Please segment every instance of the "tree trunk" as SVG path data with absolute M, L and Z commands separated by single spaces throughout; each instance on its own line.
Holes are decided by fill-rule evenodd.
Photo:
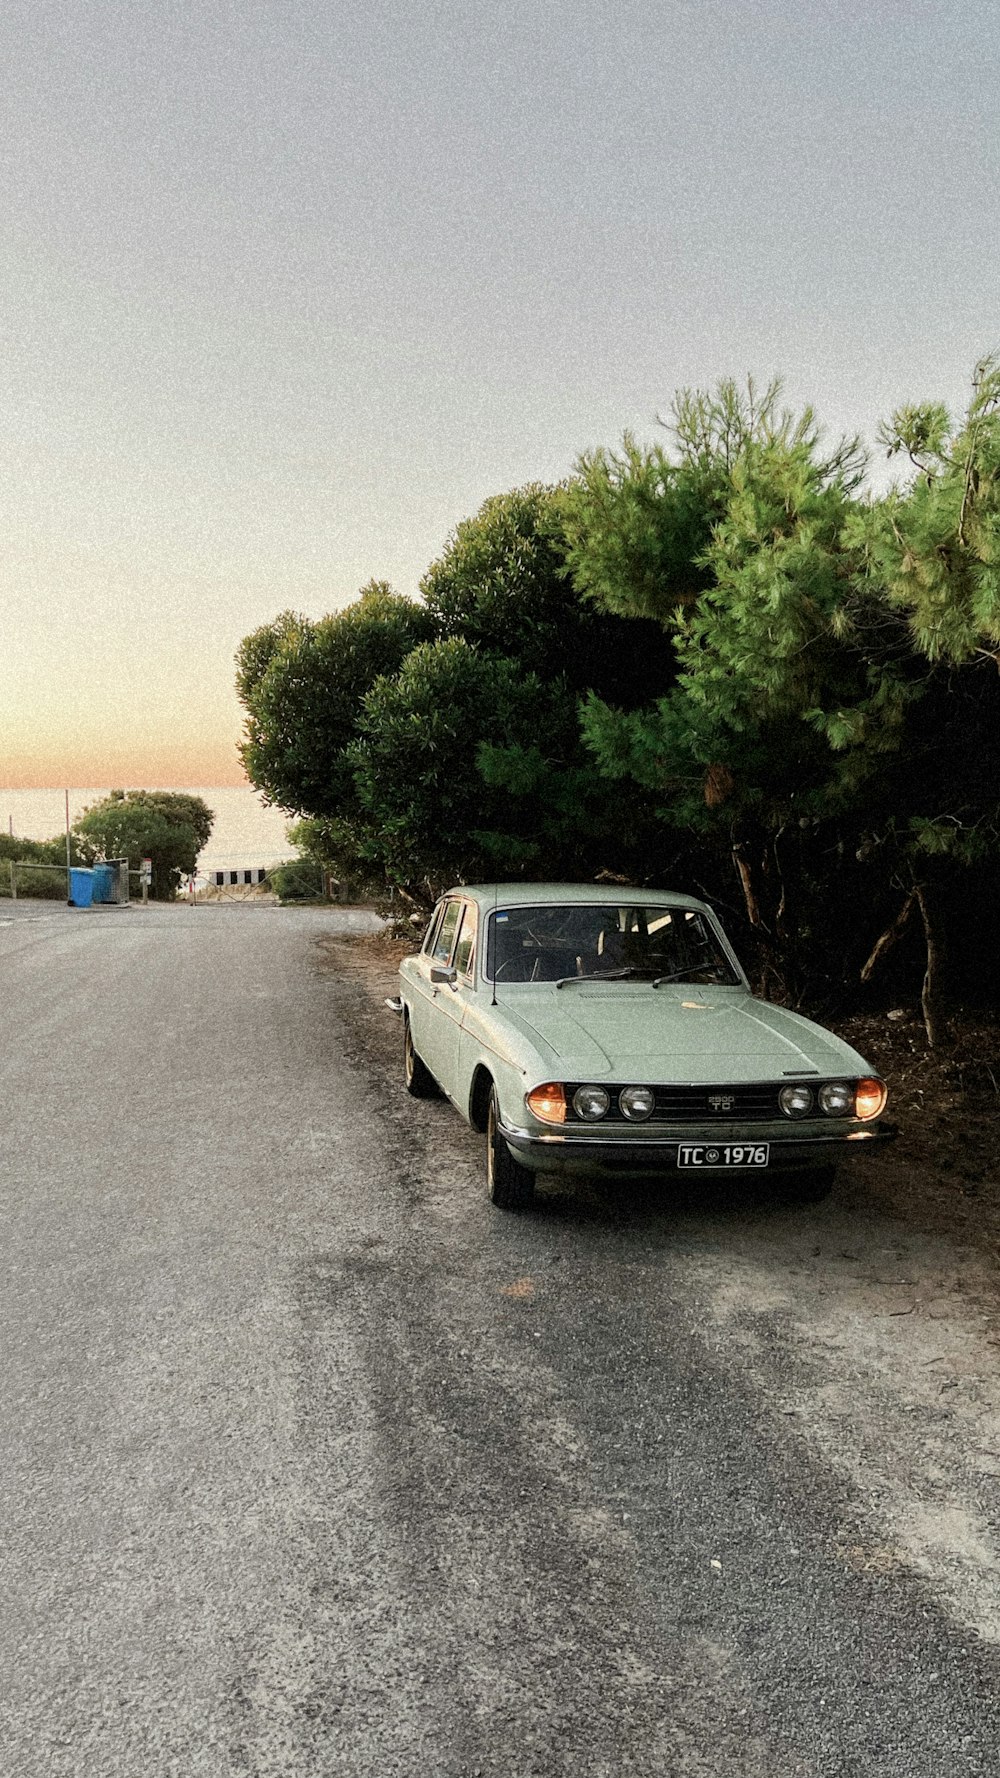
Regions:
M 917 898 L 917 890 L 911 890 L 906 899 L 901 910 L 892 923 L 881 935 L 861 971 L 860 978 L 863 983 L 869 981 L 880 958 L 897 942 L 908 920 Z
M 923 922 L 926 951 L 926 965 L 921 997 L 921 1007 L 929 1047 L 935 1048 L 945 1036 L 945 1027 L 941 1007 L 942 950 L 932 918 L 926 886 L 916 885 L 914 891 Z
M 757 932 L 761 965 L 760 993 L 764 999 L 769 999 L 772 982 L 779 999 L 787 999 L 787 983 L 776 959 L 769 929 L 763 917 L 744 840 L 736 840 L 732 847 L 732 856 L 742 889 L 749 925 Z
M 733 845 L 732 854 L 742 888 L 749 924 L 756 929 L 763 929 L 763 922 L 753 883 L 751 869 L 747 859 L 745 842 L 739 841 Z

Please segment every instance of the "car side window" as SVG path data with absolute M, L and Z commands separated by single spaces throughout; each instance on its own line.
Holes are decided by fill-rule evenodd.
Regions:
M 461 976 L 471 979 L 474 959 L 478 911 L 476 904 L 470 902 L 465 904 L 465 911 L 455 952 L 454 963 L 456 970 Z
M 434 962 L 446 965 L 450 962 L 454 942 L 463 905 L 461 901 L 456 899 L 447 903 L 433 945 L 431 954 Z
M 427 954 L 431 953 L 438 928 L 444 904 L 440 901 L 434 908 L 426 929 L 421 947 L 422 953 Z

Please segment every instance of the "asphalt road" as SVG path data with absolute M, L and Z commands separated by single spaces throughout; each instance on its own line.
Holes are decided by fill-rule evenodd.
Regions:
M 790 1309 L 789 1282 L 839 1229 L 838 1212 L 668 1206 L 651 1191 L 611 1203 L 571 1194 L 522 1219 L 493 1212 L 481 1186 L 479 1142 L 445 1105 L 408 1102 L 372 1028 L 371 996 L 316 943 L 365 916 L 244 907 L 75 911 L 0 904 L 3 1172 L 0 1200 L 0 1770 L 17 1778 L 273 1775 L 277 1778 L 648 1778 L 994 1778 L 1000 1763 L 1000 1653 L 995 1635 L 997 1492 L 987 1462 L 948 1471 L 961 1422 L 891 1380 L 893 1358 L 865 1340 L 867 1298 L 840 1324 L 822 1392 Z M 909 1463 L 940 1536 L 908 1541 L 894 1476 Z M 962 1526 L 945 1522 L 965 1484 Z

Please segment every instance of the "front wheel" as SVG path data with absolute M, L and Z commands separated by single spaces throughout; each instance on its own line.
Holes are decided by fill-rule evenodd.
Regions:
M 502 1209 L 515 1210 L 529 1209 L 533 1205 L 535 1190 L 535 1177 L 532 1171 L 521 1166 L 511 1155 L 500 1133 L 499 1109 L 495 1088 L 491 1094 L 488 1112 L 486 1138 L 486 1173 L 488 1194 L 493 1204 Z
M 431 1098 L 436 1096 L 438 1089 L 435 1081 L 416 1051 L 413 1042 L 409 1018 L 404 1013 L 403 1046 L 404 1082 L 408 1094 L 417 1098 Z

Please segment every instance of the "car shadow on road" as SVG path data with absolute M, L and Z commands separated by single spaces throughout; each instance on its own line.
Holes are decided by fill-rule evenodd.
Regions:
M 679 1181 L 675 1175 L 667 1172 L 610 1179 L 580 1175 L 570 1180 L 539 1179 L 533 1215 L 553 1221 L 597 1222 L 604 1224 L 645 1226 L 674 1220 L 677 1216 L 744 1217 L 749 1214 L 762 1219 L 795 1211 L 805 1215 L 817 1207 L 804 1196 L 801 1185 L 793 1178 L 714 1178 L 704 1175 Z

